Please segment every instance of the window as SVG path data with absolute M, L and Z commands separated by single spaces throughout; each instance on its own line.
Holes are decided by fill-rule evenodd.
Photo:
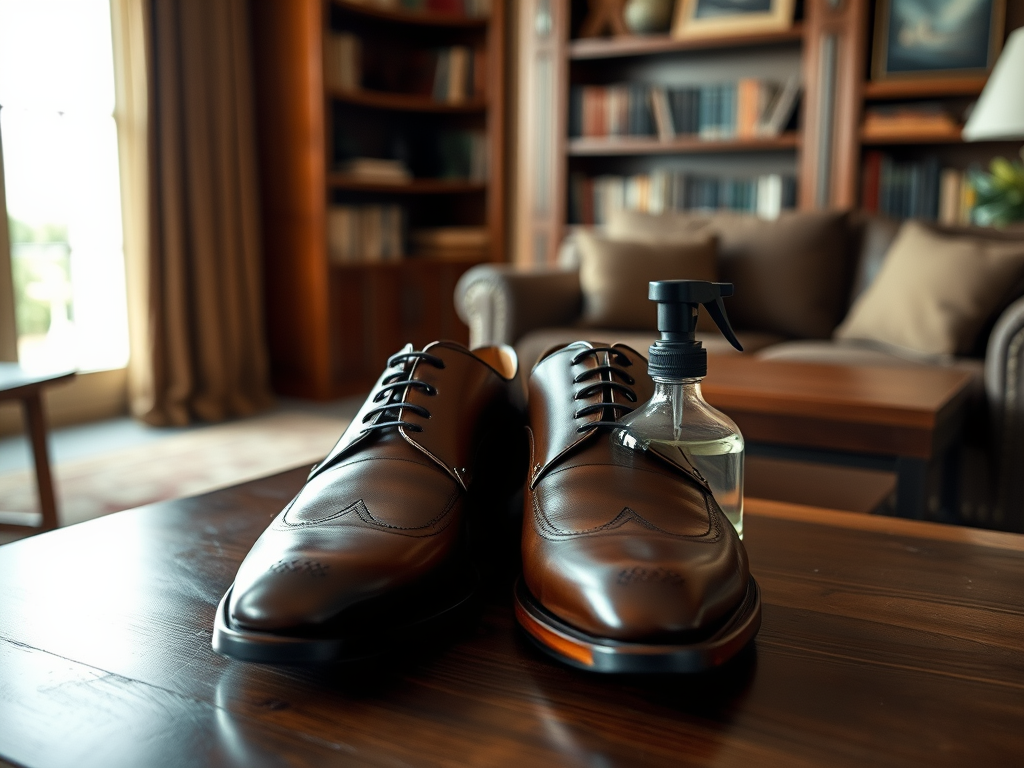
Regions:
M 116 128 L 113 116 L 115 98 L 109 0 L 0 0 L 0 122 L 20 363 L 30 369 L 76 367 L 84 371 L 123 368 L 129 359 Z

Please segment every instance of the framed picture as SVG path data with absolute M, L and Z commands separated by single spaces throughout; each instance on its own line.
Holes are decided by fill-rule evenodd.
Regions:
M 997 58 L 1002 41 L 1005 6 L 1005 0 L 878 0 L 873 47 L 872 78 L 876 80 L 930 77 L 982 75 L 987 73 Z
M 672 37 L 683 39 L 734 36 L 786 30 L 792 26 L 795 0 L 678 0 L 672 30 Z

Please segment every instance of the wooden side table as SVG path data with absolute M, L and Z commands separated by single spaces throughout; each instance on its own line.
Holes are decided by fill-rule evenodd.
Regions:
M 897 475 L 897 515 L 922 520 L 928 514 L 929 476 L 942 474 L 939 470 L 956 446 L 965 414 L 971 376 L 963 370 L 935 367 L 874 367 L 763 360 L 743 355 L 712 355 L 702 391 L 709 403 L 734 418 L 748 444 L 748 453 L 783 459 L 818 462 L 890 471 Z M 946 506 L 952 506 L 954 491 L 945 488 Z
M 42 401 L 42 390 L 55 382 L 70 381 L 76 374 L 73 370 L 42 374 L 28 373 L 16 363 L 0 363 L 0 400 L 21 399 L 33 452 L 41 520 L 41 525 L 9 522 L 17 513 L 0 513 L 0 530 L 52 530 L 58 526 L 57 508 L 49 462 L 47 443 L 47 430 Z

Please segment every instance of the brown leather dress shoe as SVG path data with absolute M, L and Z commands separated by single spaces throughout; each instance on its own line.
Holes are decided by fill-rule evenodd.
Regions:
M 516 587 L 517 620 L 541 648 L 569 665 L 600 672 L 693 672 L 716 666 L 733 656 L 753 638 L 761 624 L 758 587 L 749 574 L 745 548 L 702 480 L 654 454 L 626 450 L 609 439 L 617 417 L 650 398 L 655 386 L 647 373 L 646 360 L 628 346 L 600 347 L 587 342 L 577 342 L 550 353 L 537 364 L 529 380 L 531 463 L 526 492 L 523 531 L 523 575 Z
M 453 342 L 436 342 L 417 352 L 410 345 L 392 358 L 361 409 L 330 454 L 312 472 L 303 488 L 262 534 L 241 565 L 217 612 L 213 649 L 244 660 L 289 663 L 355 658 L 380 650 L 389 637 L 421 633 L 424 626 L 449 616 L 470 599 L 477 581 L 470 555 L 496 515 L 497 496 L 520 489 L 526 462 L 521 385 L 517 379 L 517 359 L 511 347 L 491 347 L 472 352 Z

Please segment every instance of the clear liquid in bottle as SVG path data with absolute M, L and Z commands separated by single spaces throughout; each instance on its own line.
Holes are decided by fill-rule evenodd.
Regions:
M 621 418 L 622 428 L 614 431 L 611 438 L 615 444 L 628 451 L 653 451 L 692 471 L 707 483 L 716 501 L 742 539 L 743 528 L 744 441 L 738 428 L 732 420 L 708 404 L 701 395 L 699 379 L 680 382 L 656 382 L 656 393 L 648 404 Z

